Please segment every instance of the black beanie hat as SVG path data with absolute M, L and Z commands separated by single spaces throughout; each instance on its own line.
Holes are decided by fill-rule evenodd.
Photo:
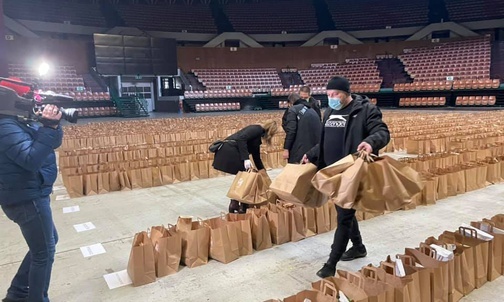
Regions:
M 350 84 L 348 80 L 344 77 L 338 76 L 334 77 L 328 82 L 326 89 L 329 90 L 338 90 L 343 91 L 347 93 L 350 93 Z

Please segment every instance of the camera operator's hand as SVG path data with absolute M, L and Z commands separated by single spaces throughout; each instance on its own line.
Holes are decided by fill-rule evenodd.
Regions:
M 41 122 L 44 126 L 51 127 L 56 129 L 58 126 L 60 119 L 61 121 L 62 114 L 57 106 L 53 105 L 45 105 L 43 112 L 42 110 Z

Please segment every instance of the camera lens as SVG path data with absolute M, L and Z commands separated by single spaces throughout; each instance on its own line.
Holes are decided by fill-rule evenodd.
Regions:
M 62 114 L 62 118 L 71 123 L 77 123 L 78 117 L 78 113 L 77 109 L 73 108 L 67 108 L 67 109 L 60 107 L 60 111 Z

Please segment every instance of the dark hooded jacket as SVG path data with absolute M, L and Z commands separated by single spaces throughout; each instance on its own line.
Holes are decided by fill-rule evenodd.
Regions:
M 375 105 L 371 104 L 368 97 L 352 94 L 353 102 L 353 107 L 350 113 L 345 131 L 344 142 L 344 148 L 347 155 L 357 152 L 358 145 L 362 142 L 366 142 L 370 144 L 373 149 L 373 154 L 378 155 L 378 151 L 387 145 L 390 140 L 390 134 L 387 126 L 382 119 L 382 113 Z M 323 149 L 325 125 L 333 110 L 329 108 L 324 113 L 320 139 L 320 143 L 306 153 L 308 158 L 312 163 L 316 163 L 319 170 L 327 166 L 324 160 L 324 147 Z
M 286 134 L 286 137 L 284 143 L 284 149 L 289 150 L 289 163 L 299 163 L 303 157 L 303 155 L 317 145 L 320 140 L 321 126 L 320 119 L 315 110 L 310 107 L 309 103 L 302 99 L 298 99 L 289 109 L 287 109 L 282 121 L 282 126 Z
M 0 205 L 4 206 L 26 202 L 49 196 L 52 191 L 52 187 L 57 177 L 57 171 L 56 158 L 54 150 L 61 145 L 63 133 L 60 126 L 56 129 L 44 127 L 41 127 L 37 124 L 27 124 L 19 121 L 14 117 L 0 116 Z

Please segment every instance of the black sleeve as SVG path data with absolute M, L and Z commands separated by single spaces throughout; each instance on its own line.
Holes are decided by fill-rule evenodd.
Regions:
M 318 158 L 320 153 L 320 144 L 318 144 L 316 145 L 306 153 L 307 157 L 310 162 L 315 164 L 316 163 L 318 162 Z
M 321 120 L 322 117 L 321 110 L 319 104 L 318 105 L 318 100 L 316 100 L 317 104 L 315 105 L 313 109 L 315 110 Z
M 297 115 L 296 111 L 292 109 L 288 111 L 286 118 L 286 123 L 284 128 L 286 135 L 284 143 L 284 149 L 291 150 L 292 147 L 296 138 L 297 130 Z
M 253 161 L 257 169 L 257 170 L 261 170 L 265 168 L 261 159 L 260 150 L 260 145 L 257 145 L 257 147 L 255 146 L 253 147 L 252 154 Z
M 257 125 L 258 126 L 249 126 L 243 129 L 239 132 L 238 133 L 235 139 L 237 143 L 240 155 L 240 159 L 244 161 L 245 160 L 249 159 L 248 145 L 248 141 L 262 136 L 264 129 L 263 131 L 262 127 Z
M 389 130 L 387 126 L 382 119 L 382 114 L 378 107 L 369 104 L 367 118 L 365 127 L 369 137 L 365 137 L 364 141 L 370 144 L 373 149 L 373 152 L 377 152 L 388 144 L 390 140 L 390 135 Z

